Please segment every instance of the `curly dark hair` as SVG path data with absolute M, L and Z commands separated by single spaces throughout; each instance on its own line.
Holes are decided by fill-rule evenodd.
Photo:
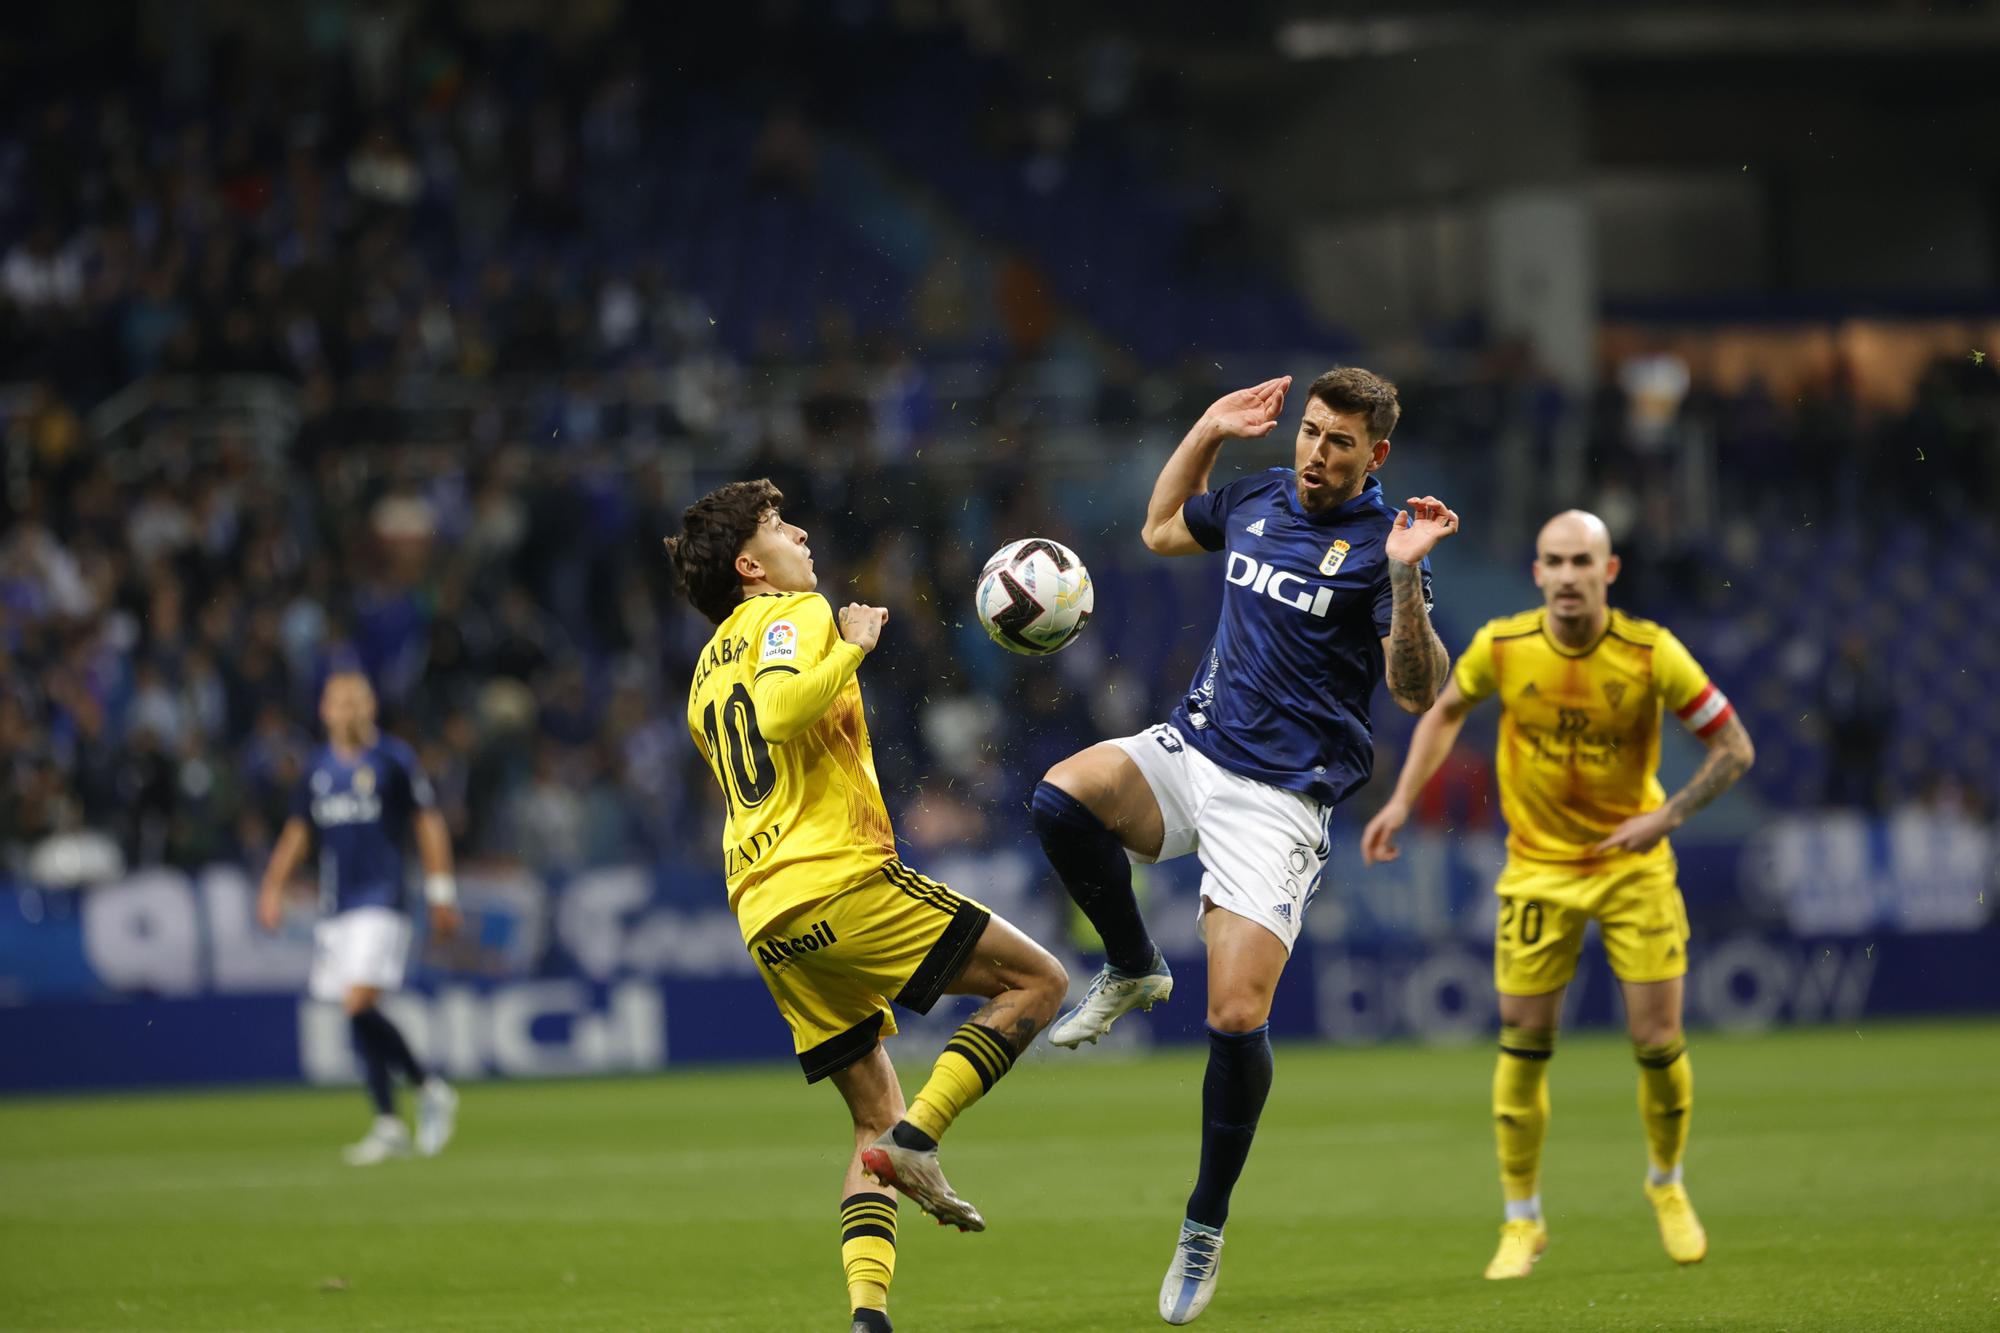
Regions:
M 1359 367 L 1334 367 L 1316 378 L 1308 389 L 1308 399 L 1317 398 L 1338 414 L 1366 414 L 1370 444 L 1387 438 L 1396 426 L 1401 412 L 1396 387 L 1385 379 Z
M 721 624 L 741 602 L 741 582 L 735 570 L 735 559 L 766 516 L 782 506 L 784 495 L 768 478 L 730 483 L 711 492 L 683 511 L 683 532 L 663 539 L 676 568 L 677 586 L 712 623 Z

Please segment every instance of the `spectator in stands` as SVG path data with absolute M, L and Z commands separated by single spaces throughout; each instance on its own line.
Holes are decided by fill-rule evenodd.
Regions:
M 1887 679 L 1875 663 L 1867 636 L 1852 630 L 1843 637 L 1837 654 L 1822 678 L 1819 704 L 1827 742 L 1827 778 L 1825 801 L 1829 806 L 1858 808 L 1871 813 L 1881 813 L 1885 780 L 1884 760 L 1895 720 L 1895 702 Z
M 255 62 L 204 90 L 199 73 L 23 103 L 0 132 L 0 367 L 0 441 L 0 857 L 18 866 L 31 845 L 76 822 L 117 835 L 130 858 L 251 854 L 269 839 L 297 776 L 301 738 L 289 729 L 343 643 L 382 667 L 389 723 L 432 758 L 456 837 L 483 851 L 510 849 L 509 811 L 532 811 L 574 855 L 599 834 L 561 789 L 620 785 L 633 855 L 668 854 L 691 842 L 711 784 L 689 742 L 670 668 L 707 636 L 671 595 L 657 543 L 690 493 L 680 441 L 697 467 L 755 454 L 744 474 L 773 474 L 811 528 L 829 527 L 931 671 L 883 682 L 877 746 L 914 774 L 942 771 L 935 749 L 1008 701 L 1041 720 L 983 733 L 956 792 L 1010 790 L 1037 767 L 1030 729 L 1077 726 L 1075 699 L 1014 692 L 1059 674 L 989 650 L 962 606 L 979 561 L 1002 540 L 1069 522 L 1101 585 L 1104 630 L 1120 615 L 1125 535 L 1085 520 L 1089 491 L 1046 482 L 1039 444 L 1071 429 L 1042 413 L 1038 354 L 1087 342 L 1106 367 L 1094 425 L 1124 455 L 1153 449 L 1146 423 L 1199 410 L 1219 369 L 1181 335 L 1215 313 L 1159 267 L 1075 284 L 1089 210 L 1129 183 L 1097 171 L 1116 124 L 1146 115 L 1131 52 L 1099 44 L 1075 109 L 1034 84 L 964 94 L 1009 122 L 992 153 L 971 140 L 932 156 L 991 235 L 944 234 L 909 254 L 902 288 L 847 287 L 823 251 L 837 178 L 796 88 L 732 109 L 679 79 L 647 83 L 637 48 L 563 53 L 522 47 L 500 61 L 423 8 L 318 52 L 298 78 Z M 1992 424 L 2000 376 L 1960 354 L 1925 379 L 1909 412 L 1867 423 L 1864 503 L 1992 511 L 2000 481 Z M 1707 413 L 1734 481 L 1753 450 L 1772 484 L 1718 487 L 1721 517 L 1766 519 L 1776 481 L 1823 488 L 1834 468 L 1813 466 L 1816 422 L 1856 415 L 1833 396 L 1687 394 L 1671 367 L 1639 382 L 1656 426 Z M 1631 456 L 1624 400 L 1614 390 L 1588 444 L 1627 489 L 1632 600 L 1657 614 L 1690 587 L 1726 588 L 1718 559 Z M 1483 475 L 1495 437 L 1590 417 L 1520 364 L 1485 387 L 1437 383 L 1410 420 L 1462 475 Z M 1896 711 L 1881 658 L 1854 637 L 1821 682 L 1830 801 L 1876 807 Z M 1105 665 L 1095 705 L 1156 715 L 1195 669 L 1177 650 Z M 252 438 L 225 412 L 192 423 L 173 395 L 209 403 L 217 375 L 259 375 L 274 424 Z M 1992 681 L 1991 614 L 1975 577 L 1960 585 L 1973 675 Z M 1204 264 L 1239 243 L 1242 223 L 1222 194 L 1189 236 Z M 1147 210 L 1115 210 L 1118 250 L 1182 252 L 1138 232 Z M 1437 814 L 1471 818 L 1478 773 Z M 700 149 L 685 160 L 659 149 L 663 129 Z M 1020 210 L 1025 170 L 1052 192 Z M 137 382 L 157 370 L 185 377 L 155 395 Z M 1034 217 L 1063 223 L 1040 242 L 1020 231 Z M 761 329 L 769 330 L 769 364 L 748 368 Z M 1158 330 L 1174 351 L 1162 358 L 1136 336 Z M 423 413 L 409 405 L 428 394 L 460 405 Z M 1109 337 L 1072 339 L 1078 315 Z

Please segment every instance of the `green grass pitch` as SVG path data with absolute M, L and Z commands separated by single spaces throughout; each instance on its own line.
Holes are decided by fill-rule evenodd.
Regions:
M 783 1330 L 847 1328 L 835 1233 L 838 1176 L 847 1130 L 836 1094 L 779 1069 L 680 1072 L 643 1080 L 468 1087 L 459 1139 L 442 1159 L 349 1170 L 335 1151 L 366 1124 L 355 1092 L 282 1090 L 0 1103 L 0 1329 Z M 1643 1161 L 1630 1053 L 1611 1037 L 1568 1039 L 1553 1065 L 1554 1112 L 1544 1180 L 1553 1244 L 1532 1279 L 1491 1285 L 1478 1277 L 1495 1238 L 1498 1204 L 1487 1111 L 1489 1048 L 1280 1046 L 1276 1084 L 1232 1217 L 1210 1329 L 2000 1329 L 2000 1026 L 1949 1023 L 1694 1040 L 1697 1104 L 1688 1180 L 1713 1242 L 1707 1263 L 1683 1272 L 1666 1260 L 1638 1188 Z M 1160 1327 L 1153 1306 L 1195 1160 L 1201 1051 L 1128 1058 L 1041 1049 L 956 1127 L 946 1146 L 947 1170 L 990 1220 L 983 1236 L 943 1232 L 905 1204 L 892 1312 L 902 1330 L 1121 1330 Z

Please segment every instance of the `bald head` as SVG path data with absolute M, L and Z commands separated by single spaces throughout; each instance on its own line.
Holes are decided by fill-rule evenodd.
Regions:
M 1537 537 L 1537 553 L 1554 546 L 1568 551 L 1586 547 L 1595 552 L 1600 561 L 1608 560 L 1612 554 L 1610 534 L 1603 520 L 1593 513 L 1578 509 L 1570 509 L 1556 515 L 1546 522 Z
M 1552 630 L 1560 640 L 1579 646 L 1593 641 L 1603 630 L 1608 612 L 1608 586 L 1617 577 L 1620 562 L 1612 552 L 1608 528 L 1598 516 L 1583 510 L 1568 510 L 1548 520 L 1537 537 L 1534 579 L 1543 594 Z

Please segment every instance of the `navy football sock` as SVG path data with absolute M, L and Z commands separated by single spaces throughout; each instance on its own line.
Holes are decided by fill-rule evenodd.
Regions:
M 1199 1177 L 1187 1203 L 1187 1220 L 1221 1229 L 1226 1221 L 1231 1192 L 1244 1167 L 1272 1081 L 1273 1059 L 1267 1024 L 1245 1033 L 1226 1033 L 1209 1028 L 1210 1052 L 1203 1088 L 1203 1127 Z
M 1157 952 L 1141 917 L 1131 885 L 1130 864 L 1120 840 L 1090 810 L 1065 791 L 1045 781 L 1038 784 L 1031 799 L 1033 826 L 1047 857 L 1068 892 L 1102 938 L 1109 963 L 1121 971 L 1140 975 L 1153 969 Z
M 400 1072 L 413 1086 L 424 1083 L 426 1073 L 401 1032 L 378 1008 L 371 1007 L 354 1016 L 353 1021 L 358 1031 L 363 1025 L 371 1030 L 371 1039 L 379 1043 L 389 1070 Z
M 394 1116 L 394 1108 L 389 1057 L 381 1042 L 378 1029 L 363 1021 L 371 1010 L 351 1016 L 350 1023 L 354 1043 L 361 1057 L 366 1084 L 378 1115 Z

